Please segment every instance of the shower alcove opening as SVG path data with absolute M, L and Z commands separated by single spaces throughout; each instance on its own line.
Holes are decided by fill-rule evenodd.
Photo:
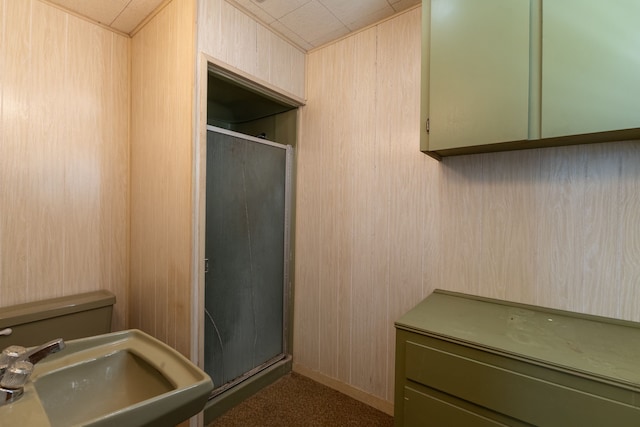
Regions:
M 293 238 L 293 186 L 294 180 L 293 151 L 296 144 L 299 102 L 209 63 L 207 72 L 205 197 L 204 266 L 204 368 L 214 381 L 214 390 L 205 410 L 206 424 L 257 391 L 291 371 Z

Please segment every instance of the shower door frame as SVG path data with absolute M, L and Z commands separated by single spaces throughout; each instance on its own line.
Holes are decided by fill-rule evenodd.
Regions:
M 233 380 L 215 389 L 209 398 L 214 398 L 239 384 L 265 369 L 286 358 L 290 355 L 290 347 L 289 338 L 291 323 L 290 313 L 292 300 L 291 283 L 292 237 L 292 206 L 293 184 L 293 166 L 294 158 L 293 147 L 265 139 L 255 137 L 223 128 L 210 125 L 206 125 L 206 131 L 222 134 L 252 142 L 285 150 L 284 204 L 283 267 L 282 302 L 283 306 L 282 337 L 282 353 L 277 355 Z M 205 195 L 207 194 L 205 179 Z M 206 197 L 205 199 L 205 212 L 206 210 Z M 207 170 L 205 163 L 205 175 Z M 206 292 L 206 287 L 203 296 Z

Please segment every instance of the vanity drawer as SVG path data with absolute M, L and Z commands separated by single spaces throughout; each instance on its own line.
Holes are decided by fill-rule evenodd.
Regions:
M 404 386 L 404 413 L 405 427 L 458 427 L 462 426 L 485 427 L 503 427 L 507 426 L 526 427 L 527 425 L 481 408 L 475 407 L 468 403 L 450 396 L 445 395 L 434 390 L 422 391 L 410 386 Z
M 406 344 L 405 361 L 405 373 L 407 379 L 471 403 L 528 423 L 540 426 L 609 426 L 613 425 L 635 427 L 640 426 L 640 408 L 608 399 L 548 381 L 482 362 L 457 354 L 430 347 L 408 340 Z

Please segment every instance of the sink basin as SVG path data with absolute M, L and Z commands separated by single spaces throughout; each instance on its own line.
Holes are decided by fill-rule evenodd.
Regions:
M 85 363 L 81 363 L 71 368 L 62 369 L 40 377 L 35 384 L 36 391 L 53 426 L 59 426 L 80 424 L 86 421 L 103 416 L 174 390 L 173 386 L 159 371 L 131 351 L 121 350 Z
M 69 341 L 64 350 L 43 360 L 36 365 L 30 381 L 25 387 L 23 396 L 16 402 L 0 407 L 0 420 L 8 425 L 12 421 L 21 426 L 140 426 L 174 426 L 203 410 L 213 386 L 209 376 L 172 348 L 137 329 L 119 332 Z

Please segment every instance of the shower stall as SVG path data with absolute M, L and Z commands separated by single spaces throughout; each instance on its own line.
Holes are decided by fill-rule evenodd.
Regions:
M 289 241 L 292 147 L 215 127 L 207 126 L 207 168 L 205 308 L 205 370 L 213 379 L 217 395 L 260 370 L 284 358 L 287 353 L 286 343 L 289 295 Z
M 297 106 L 246 81 L 238 82 L 234 76 L 229 77 L 224 71 L 209 68 L 207 102 L 205 242 L 204 309 L 204 368 L 214 381 L 214 391 L 205 410 L 205 422 L 209 422 L 229 408 L 291 370 L 291 350 L 292 260 L 293 152 L 297 135 Z

